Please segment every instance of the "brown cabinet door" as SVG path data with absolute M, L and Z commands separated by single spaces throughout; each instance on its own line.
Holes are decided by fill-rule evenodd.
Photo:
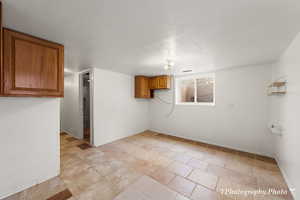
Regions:
M 27 35 L 7 29 L 4 29 L 4 61 L 3 68 L 4 84 L 3 91 L 5 96 L 22 96 L 45 97 L 63 97 L 64 82 L 64 47 L 61 45 Z
M 160 76 L 159 83 L 159 87 L 160 85 L 161 89 L 170 89 L 171 83 L 171 77 L 169 76 Z
M 158 89 L 158 84 L 157 77 L 152 77 L 149 79 L 150 89 Z
M 164 76 L 166 75 L 162 76 L 152 77 L 150 80 L 150 88 L 153 89 L 169 89 L 170 87 L 170 76 Z
M 136 76 L 135 79 L 135 98 L 151 98 L 151 92 L 149 86 L 149 78 L 144 76 Z
M 2 4 L 0 1 L 0 96 L 4 95 L 3 94 L 3 75 L 2 60 L 2 48 L 3 50 L 2 46 L 3 42 L 2 44 L 2 31 L 3 33 L 2 24 Z
M 157 80 L 158 84 L 158 88 L 161 89 L 165 88 L 166 86 L 166 79 L 163 77 L 158 77 L 158 82 Z

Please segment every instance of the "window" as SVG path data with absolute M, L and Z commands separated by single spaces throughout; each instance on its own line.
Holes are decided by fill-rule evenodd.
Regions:
M 214 74 L 204 74 L 202 75 L 183 77 L 176 78 L 176 104 L 195 105 L 214 105 L 215 103 L 215 78 Z

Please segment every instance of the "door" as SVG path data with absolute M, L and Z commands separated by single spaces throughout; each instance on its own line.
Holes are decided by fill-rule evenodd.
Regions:
M 21 33 L 13 31 L 8 29 L 4 29 L 4 54 L 3 75 L 4 81 L 3 92 L 5 96 L 23 96 L 46 97 L 63 97 L 63 91 L 64 85 L 63 81 L 64 75 L 64 48 L 62 45 L 40 39 Z
M 93 128 L 93 96 L 94 91 L 93 82 L 93 71 L 94 70 L 90 69 L 89 70 L 85 70 L 79 73 L 79 93 L 80 103 L 79 104 L 81 123 L 83 124 L 79 125 L 82 127 L 82 138 L 91 145 L 94 145 Z
M 91 100 L 90 95 L 90 81 L 91 81 L 90 77 L 90 73 L 86 73 L 82 75 L 82 85 L 83 83 L 82 90 L 82 94 L 83 100 L 82 98 L 83 108 L 83 138 L 88 142 L 90 142 L 91 138 L 91 129 L 90 108 L 90 104 Z
M 135 79 L 135 98 L 151 98 L 151 92 L 149 86 L 149 78 L 144 76 L 136 76 Z
M 166 78 L 162 76 L 158 77 L 158 89 L 162 89 L 166 88 L 166 84 L 167 86 L 166 82 Z
M 158 84 L 157 77 L 152 77 L 148 80 L 150 80 L 149 82 L 150 86 L 150 89 L 157 89 L 158 87 L 157 82 Z

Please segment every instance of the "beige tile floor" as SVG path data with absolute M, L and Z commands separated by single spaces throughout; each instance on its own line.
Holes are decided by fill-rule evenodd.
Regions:
M 74 195 L 68 200 L 122 200 L 135 199 L 140 200 L 149 199 L 200 200 L 292 200 L 291 194 L 274 195 L 270 194 L 260 194 L 255 195 L 251 194 L 222 194 L 223 190 L 238 192 L 238 191 L 251 192 L 260 190 L 266 191 L 270 189 L 287 191 L 287 186 L 276 164 L 249 157 L 238 153 L 222 151 L 215 148 L 165 136 L 148 131 L 143 133 L 116 141 L 96 148 L 90 148 L 83 150 L 76 146 L 85 142 L 66 135 L 61 135 L 61 172 L 60 176 L 35 186 L 5 199 L 6 200 L 40 200 L 47 199 L 57 193 L 68 188 Z

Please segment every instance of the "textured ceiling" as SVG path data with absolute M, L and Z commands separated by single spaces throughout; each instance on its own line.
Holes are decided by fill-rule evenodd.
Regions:
M 4 26 L 64 44 L 66 50 L 65 54 L 66 68 L 76 71 L 89 67 L 103 68 L 130 74 L 150 74 L 164 72 L 163 67 L 166 59 L 172 59 L 175 63 L 174 69 L 178 72 L 183 69 L 190 68 L 197 72 L 220 69 L 228 67 L 238 66 L 271 62 L 277 59 L 300 30 L 300 0 L 162 0 L 2 0 L 4 5 Z

